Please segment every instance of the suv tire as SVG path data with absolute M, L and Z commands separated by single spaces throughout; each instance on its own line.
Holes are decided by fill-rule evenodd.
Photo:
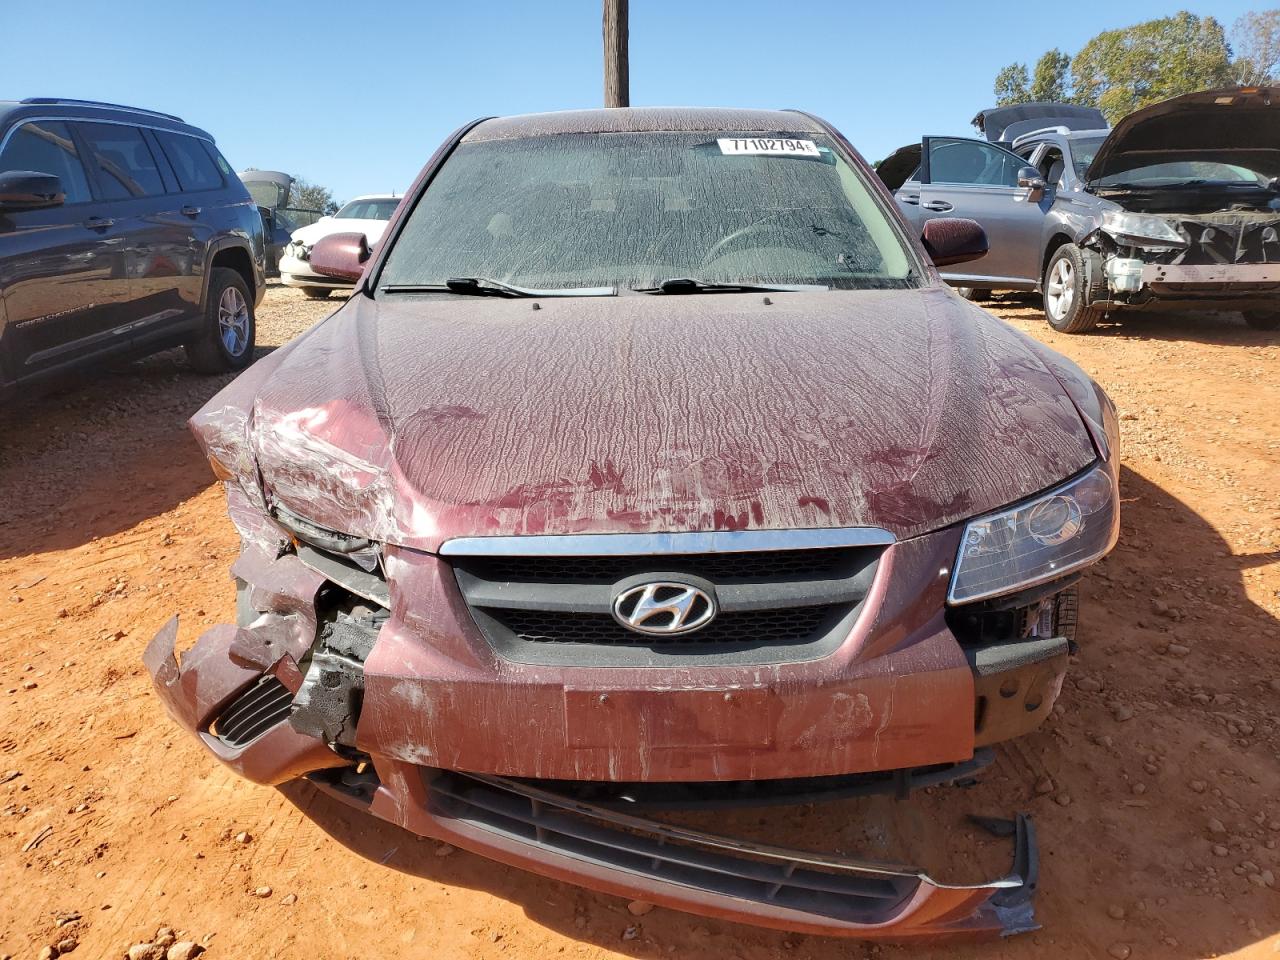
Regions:
M 993 298 L 991 289 L 968 287 L 955 287 L 956 293 L 964 299 L 973 302 L 989 301 Z
M 1087 281 L 1087 268 L 1080 250 L 1076 245 L 1067 242 L 1057 250 L 1046 268 L 1043 284 L 1044 311 L 1047 322 L 1057 331 L 1069 334 L 1084 333 L 1093 328 L 1103 315 L 1102 311 L 1088 303 L 1090 290 Z
M 1280 325 L 1280 312 L 1252 311 L 1245 311 L 1244 318 L 1246 323 L 1251 329 L 1266 331 L 1276 330 Z
M 188 361 L 198 372 L 212 374 L 242 370 L 250 364 L 253 358 L 256 330 L 253 301 L 247 284 L 238 271 L 227 268 L 214 268 L 211 273 L 205 300 L 203 326 L 199 335 L 184 345 Z
M 307 299 L 316 300 L 328 299 L 331 291 L 327 288 L 306 286 L 300 288 L 302 293 Z

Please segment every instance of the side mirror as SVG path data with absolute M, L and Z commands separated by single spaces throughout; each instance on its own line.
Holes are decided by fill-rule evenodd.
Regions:
M 989 248 L 986 233 L 982 226 L 974 220 L 962 218 L 937 218 L 926 222 L 923 229 L 922 242 L 934 265 L 939 267 L 976 260 L 986 255 Z
M 8 171 L 0 174 L 0 211 L 12 211 L 33 210 L 59 206 L 65 201 L 65 195 L 59 179 L 56 175 L 31 171 Z
M 309 262 L 312 270 L 321 275 L 353 281 L 359 280 L 370 254 L 367 238 L 363 233 L 347 232 L 328 235 L 318 240 L 312 248 Z
M 1020 188 L 1025 188 L 1029 190 L 1028 201 L 1037 202 L 1043 195 L 1047 187 L 1047 183 L 1034 166 L 1024 166 L 1018 171 L 1017 183 Z

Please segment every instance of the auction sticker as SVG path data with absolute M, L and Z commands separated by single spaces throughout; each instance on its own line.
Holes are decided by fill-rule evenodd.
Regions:
M 717 141 L 722 155 L 774 156 L 790 156 L 812 158 L 819 158 L 821 155 L 818 147 L 812 140 L 776 138 L 718 138 Z

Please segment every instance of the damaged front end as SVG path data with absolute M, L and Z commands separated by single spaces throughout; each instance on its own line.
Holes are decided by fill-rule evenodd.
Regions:
M 731 807 L 796 804 L 875 793 L 904 796 L 915 788 L 967 779 L 991 760 L 990 749 L 969 747 L 972 759 L 854 775 L 691 782 L 617 782 L 642 775 L 643 767 L 618 763 L 619 776 L 567 780 L 571 750 L 551 751 L 517 777 L 477 771 L 536 756 L 530 737 L 554 742 L 561 733 L 548 718 L 549 700 L 526 696 L 539 687 L 536 663 L 496 662 L 495 684 L 467 709 L 484 742 L 515 743 L 509 756 L 465 751 L 469 735 L 446 690 L 485 688 L 486 679 L 443 639 L 469 611 L 434 581 L 447 566 L 431 555 L 333 534 L 279 508 L 268 515 L 234 481 L 227 484 L 230 513 L 242 536 L 242 552 L 231 570 L 238 586 L 238 624 L 214 627 L 177 661 L 177 620 L 167 623 L 144 653 L 158 693 L 173 717 L 222 761 L 253 781 L 271 785 L 302 778 L 330 797 L 404 828 L 543 875 L 703 915 L 787 930 L 899 941 L 990 937 L 1035 929 L 1032 905 L 1037 879 L 1034 831 L 1027 817 L 978 823 L 1013 842 L 1010 869 L 990 882 L 950 885 L 921 868 L 810 852 L 673 826 L 661 818 L 671 810 L 719 804 Z M 735 685 L 721 692 L 669 690 L 671 702 L 694 696 L 712 697 L 728 721 L 687 715 L 637 754 L 640 763 L 679 762 L 680 755 L 699 756 L 693 740 L 682 739 L 678 726 L 700 724 L 734 744 L 731 723 L 743 724 L 742 706 L 778 723 L 769 701 Z M 1009 702 L 1035 722 L 1056 696 L 1067 656 L 1056 647 L 1029 663 L 1019 661 L 1015 677 L 1030 705 L 1006 700 L 1010 676 L 976 683 L 997 703 Z M 611 709 L 641 708 L 633 692 L 595 693 L 566 689 L 558 668 L 554 703 L 598 718 L 602 735 L 610 738 Z M 563 713 L 557 722 L 581 748 L 580 765 L 611 751 L 594 746 L 591 730 L 567 730 Z M 938 563 L 931 551 L 914 561 L 900 546 L 900 571 Z M 740 776 L 747 770 L 731 746 L 721 748 L 727 770 Z M 985 613 L 956 629 L 966 634 L 1007 614 Z M 407 591 L 418 599 L 407 614 L 399 601 Z M 847 724 L 881 721 L 844 712 Z M 449 675 L 446 687 L 432 685 L 430 673 Z M 929 681 L 939 703 L 948 698 L 935 679 Z M 1030 635 L 1019 649 L 1046 645 Z M 422 599 L 444 597 L 443 607 Z M 438 640 L 430 650 L 418 638 Z
M 1091 305 L 1110 310 L 1193 306 L 1224 310 L 1277 310 L 1276 298 L 1280 291 L 1280 193 L 1262 209 L 1229 209 L 1206 212 L 1154 214 L 1124 210 L 1106 211 L 1101 227 L 1081 241 Z

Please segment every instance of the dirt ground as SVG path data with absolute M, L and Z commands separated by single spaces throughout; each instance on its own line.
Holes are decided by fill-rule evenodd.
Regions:
M 180 650 L 210 624 L 235 619 L 227 569 L 238 548 L 223 499 L 183 422 L 222 382 L 191 373 L 176 351 L 100 373 L 74 388 L 9 404 L 0 417 L 0 957 L 33 958 L 47 945 L 74 938 L 76 958 L 118 957 L 166 925 L 207 946 L 211 958 L 695 957 L 720 958 L 930 956 L 944 952 L 773 933 L 658 909 L 636 919 L 619 900 L 540 879 L 379 825 L 358 822 L 305 787 L 262 788 L 235 778 L 167 720 L 138 658 L 146 642 L 175 611 L 183 614 Z M 1280 335 L 1249 331 L 1235 315 L 1136 319 L 1082 338 L 1054 335 L 1029 303 L 995 307 L 1009 322 L 1071 356 L 1107 388 L 1123 413 L 1123 512 L 1121 545 L 1082 585 L 1080 656 L 1054 715 L 1041 731 L 1004 749 L 976 788 L 921 795 L 885 814 L 886 801 L 795 811 L 788 823 L 805 836 L 838 838 L 867 853 L 864 814 L 933 824 L 937 812 L 1031 813 L 1038 827 L 1043 864 L 1037 910 L 1041 931 L 998 943 L 950 948 L 951 957 L 1276 957 L 1280 942 Z M 282 344 L 335 308 L 274 287 L 260 313 L 260 344 Z

